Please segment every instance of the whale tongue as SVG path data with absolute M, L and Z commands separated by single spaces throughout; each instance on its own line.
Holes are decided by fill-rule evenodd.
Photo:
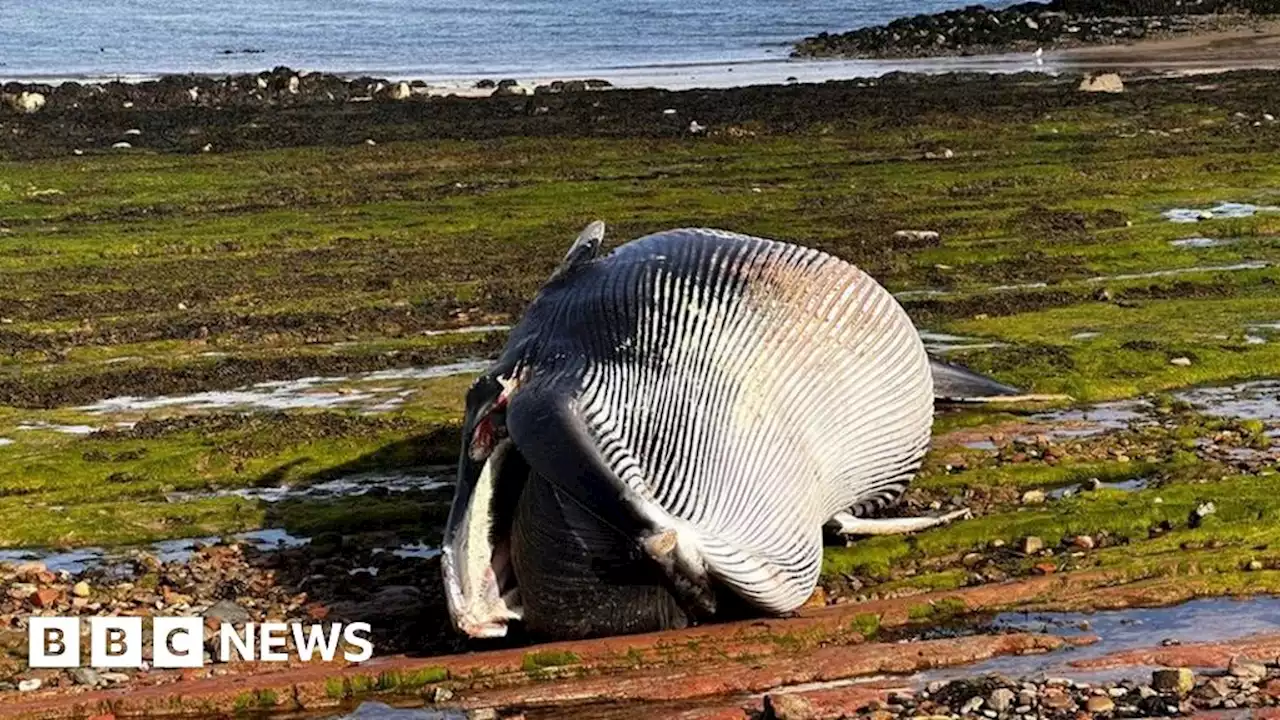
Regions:
M 506 539 L 496 526 L 495 498 L 504 460 L 514 445 L 508 438 L 497 442 L 486 459 L 452 547 L 446 549 L 445 561 L 450 567 L 446 570 L 454 580 L 446 590 L 460 630 L 474 637 L 500 637 L 506 635 L 507 622 L 521 618 L 517 596 L 511 589 L 504 593 L 512 571 Z

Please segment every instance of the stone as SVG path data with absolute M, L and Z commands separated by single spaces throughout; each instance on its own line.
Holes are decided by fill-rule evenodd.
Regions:
M 58 590 L 51 588 L 42 588 L 33 593 L 29 598 L 32 605 L 37 608 L 46 609 L 52 608 L 56 606 L 60 598 L 61 594 Z
M 130 677 L 128 674 L 121 672 L 104 672 L 99 675 L 103 681 L 114 684 L 126 683 L 130 681 Z
M 1264 564 L 1260 561 L 1255 559 L 1250 561 L 1246 565 L 1246 570 L 1255 572 L 1264 569 Z
M 1280 699 L 1280 678 L 1276 678 L 1267 681 L 1266 683 L 1261 686 L 1261 692 L 1266 696 L 1272 699 Z
M 1195 687 L 1195 675 L 1189 668 L 1166 669 L 1155 670 L 1152 675 L 1152 681 L 1151 685 L 1156 691 L 1185 694 Z
M 251 621 L 252 617 L 248 612 L 232 601 L 226 600 L 220 600 L 203 613 L 206 619 L 212 618 L 225 623 L 238 623 Z
M 983 698 L 979 696 L 974 696 L 965 702 L 960 709 L 960 714 L 964 715 L 973 713 L 981 709 L 985 702 Z
M 1021 500 L 1022 504 L 1040 504 L 1046 502 L 1047 496 L 1043 490 L 1029 490 L 1023 493 Z
M 80 581 L 73 586 L 72 593 L 75 597 L 82 598 L 88 597 L 91 593 L 91 588 L 88 582 L 84 581 Z
M 131 144 L 127 142 L 122 141 L 113 144 L 111 149 L 128 149 L 133 148 Z
M 91 668 L 82 667 L 73 669 L 71 673 L 74 680 L 77 684 L 91 687 L 97 685 L 101 680 L 97 671 Z
M 20 680 L 17 686 L 18 690 L 22 692 L 31 692 L 40 689 L 42 686 L 42 680 L 33 677 L 32 679 Z
M 37 112 L 44 108 L 48 101 L 43 93 L 24 91 L 15 95 L 7 96 L 10 106 L 16 111 L 21 113 L 30 114 Z
M 1072 543 L 1073 546 L 1082 550 L 1093 550 L 1096 546 L 1096 542 L 1090 535 L 1080 535 L 1073 538 Z
M 1228 667 L 1229 674 L 1237 678 L 1251 682 L 1256 683 L 1267 677 L 1267 669 L 1264 664 L 1248 660 L 1237 656 L 1233 656 L 1230 661 Z
M 412 90 L 410 86 L 407 82 L 399 82 L 391 87 L 388 96 L 390 99 L 399 101 L 409 99 L 412 95 Z
M 1120 93 L 1124 91 L 1124 86 L 1121 77 L 1115 73 L 1105 73 L 1097 75 L 1085 75 L 1077 89 L 1086 92 Z
M 898 230 L 893 233 L 893 239 L 906 240 L 918 243 L 926 243 L 937 244 L 940 240 L 940 235 L 937 231 L 927 230 Z
M 1057 711 L 1072 709 L 1076 707 L 1076 703 L 1069 693 L 1061 688 L 1052 687 L 1046 689 L 1042 694 L 1040 698 L 1040 703 L 1041 707 L 1051 710 L 1059 710 Z
M 1086 711 L 1096 714 L 1109 713 L 1115 709 L 1115 703 L 1109 696 L 1103 695 L 1093 695 L 1086 702 Z
M 1170 360 L 1170 364 L 1175 366 L 1182 367 L 1188 367 L 1192 365 L 1192 361 L 1186 357 L 1177 357 Z
M 987 706 L 999 713 L 1004 712 L 1010 708 L 1017 697 L 1014 692 L 1007 688 L 997 688 L 987 698 Z
M 1023 553 L 1029 555 L 1036 554 L 1045 548 L 1044 542 L 1039 536 L 1028 536 L 1022 540 L 1021 549 Z
M 764 717 L 770 720 L 816 720 L 819 716 L 807 699 L 795 694 L 769 694 L 764 697 Z
M 1220 702 L 1231 695 L 1231 689 L 1227 685 L 1224 678 L 1213 678 L 1193 690 L 1192 695 L 1196 699 L 1208 702 Z
M 1204 519 L 1216 513 L 1216 505 L 1212 502 L 1206 502 L 1199 505 L 1189 514 L 1188 523 L 1191 528 L 1196 528 L 1200 527 Z

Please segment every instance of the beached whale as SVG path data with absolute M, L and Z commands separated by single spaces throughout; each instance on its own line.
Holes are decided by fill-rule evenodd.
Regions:
M 503 354 L 468 392 L 456 494 L 445 533 L 442 562 L 448 606 L 457 629 L 474 637 L 502 636 L 514 620 L 536 635 L 563 638 L 659 630 L 739 612 L 783 614 L 805 603 L 819 579 L 824 523 L 848 534 L 911 531 L 950 520 L 955 516 L 878 520 L 865 517 L 901 498 L 929 443 L 935 395 L 961 399 L 1018 392 L 963 369 L 931 361 L 911 321 L 891 294 L 855 266 L 815 249 L 715 230 L 681 229 L 645 236 L 598 257 L 605 226 L 595 222 L 584 231 L 511 333 Z

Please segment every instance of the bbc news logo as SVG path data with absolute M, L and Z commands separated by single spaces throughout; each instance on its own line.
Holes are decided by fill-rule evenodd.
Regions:
M 290 639 L 297 658 L 303 661 L 317 660 L 331 661 L 340 655 L 348 662 L 363 662 L 373 656 L 369 623 L 333 624 L 329 626 L 267 622 L 259 624 L 245 623 L 241 631 L 226 622 L 218 628 L 215 659 L 224 663 L 238 659 L 246 661 L 285 662 L 291 659 L 288 648 Z M 141 617 L 89 617 L 89 666 L 96 668 L 142 668 L 144 644 L 150 638 L 152 651 L 151 665 L 156 668 L 197 668 L 205 665 L 204 620 L 200 617 L 155 617 L 148 637 Z M 81 668 L 81 619 L 76 617 L 31 617 L 28 623 L 29 666 L 33 668 Z

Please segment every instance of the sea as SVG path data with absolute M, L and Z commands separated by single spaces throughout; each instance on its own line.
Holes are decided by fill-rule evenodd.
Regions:
M 713 67 L 721 79 L 747 76 L 765 69 L 770 77 L 809 75 L 804 64 L 787 62 L 792 42 L 821 31 L 840 31 L 886 22 L 904 15 L 936 12 L 957 6 L 956 0 L 879 1 L 875 0 L 439 0 L 207 0 L 195 3 L 166 0 L 0 0 L 0 80 L 137 80 L 172 73 L 222 74 L 257 71 L 283 65 L 298 69 L 393 78 L 444 79 L 522 77 L 614 77 L 634 86 L 654 77 L 678 75 L 695 83 L 701 69 Z M 890 64 L 858 63 L 872 75 L 891 68 Z

